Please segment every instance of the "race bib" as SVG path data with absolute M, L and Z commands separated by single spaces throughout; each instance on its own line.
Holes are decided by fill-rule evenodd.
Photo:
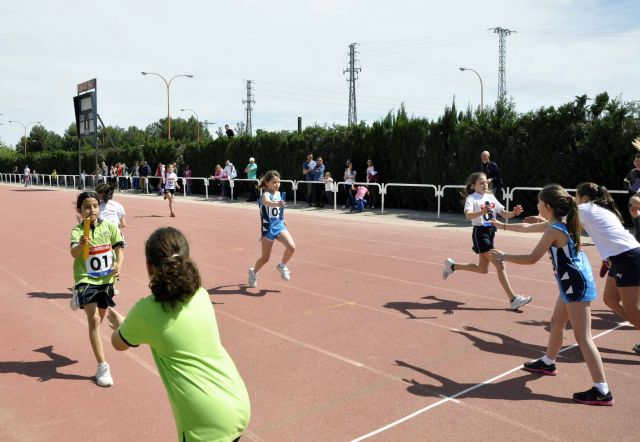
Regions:
M 284 207 L 280 206 L 276 207 L 267 207 L 270 220 L 271 219 L 282 219 L 283 217 L 283 213 Z M 276 199 L 272 198 L 271 201 L 276 202 L 277 202 L 281 201 L 281 197 Z
M 97 278 L 109 275 L 112 271 L 113 257 L 112 249 L 110 244 L 90 247 L 89 253 L 89 257 L 85 260 L 85 264 L 88 276 Z

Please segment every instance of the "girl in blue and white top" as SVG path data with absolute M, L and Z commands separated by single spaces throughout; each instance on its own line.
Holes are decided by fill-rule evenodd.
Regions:
M 256 261 L 254 267 L 248 269 L 248 283 L 250 287 L 257 287 L 257 273 L 269 261 L 274 241 L 278 240 L 286 247 L 281 261 L 276 266 L 283 280 L 290 281 L 290 271 L 286 265 L 295 251 L 295 243 L 287 228 L 284 218 L 284 210 L 286 206 L 284 195 L 279 192 L 280 182 L 280 175 L 275 169 L 267 172 L 261 178 L 256 188 L 264 190 L 258 202 L 260 212 L 261 230 L 261 255 Z
M 455 271 L 468 271 L 487 275 L 490 261 L 489 253 L 494 247 L 495 228 L 490 222 L 498 214 L 504 218 L 509 219 L 522 213 L 522 206 L 516 205 L 513 211 L 506 211 L 504 207 L 489 190 L 489 185 L 486 175 L 482 172 L 476 172 L 469 176 L 465 185 L 465 190 L 463 194 L 465 198 L 464 212 L 467 219 L 471 221 L 473 228 L 472 237 L 473 245 L 472 249 L 479 257 L 479 264 L 469 263 L 458 263 L 449 257 L 445 262 L 442 275 L 445 280 Z M 515 294 L 509 282 L 506 271 L 503 266 L 496 266 L 499 281 L 510 302 L 510 309 L 515 310 L 527 304 L 533 299 L 529 296 L 524 296 Z
M 592 339 L 591 330 L 591 316 L 590 303 L 598 296 L 590 264 L 584 252 L 580 250 L 580 240 L 581 226 L 578 205 L 575 198 L 559 185 L 552 184 L 544 187 L 538 195 L 538 209 L 540 215 L 550 221 L 539 224 L 506 225 L 493 221 L 500 228 L 523 232 L 545 232 L 531 253 L 524 255 L 509 255 L 497 250 L 492 250 L 492 260 L 501 266 L 504 262 L 529 265 L 536 263 L 548 250 L 560 292 L 550 321 L 551 327 L 546 353 L 541 359 L 524 363 L 524 370 L 554 377 L 557 373 L 555 361 L 563 344 L 566 322 L 571 321 L 575 338 L 592 377 L 593 385 L 588 391 L 573 393 L 573 400 L 588 405 L 613 405 L 614 401 L 607 383 L 600 354 Z

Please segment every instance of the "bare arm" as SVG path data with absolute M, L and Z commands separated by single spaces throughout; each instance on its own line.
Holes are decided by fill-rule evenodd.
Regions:
M 108 310 L 108 319 L 110 327 L 114 330 L 111 337 L 111 341 L 114 348 L 119 351 L 124 351 L 129 349 L 129 345 L 124 341 L 120 335 L 119 330 L 120 325 L 124 322 L 125 317 L 111 307 Z
M 120 217 L 119 223 L 119 227 L 121 228 L 125 228 L 126 226 L 126 221 L 124 215 L 121 219 Z
M 635 218 L 639 216 L 640 216 L 640 193 L 638 193 L 629 199 L 629 210 L 631 215 Z
M 551 245 L 564 234 L 556 229 L 548 228 L 538 243 L 530 254 L 520 255 L 510 255 L 495 249 L 491 250 L 491 257 L 492 261 L 500 263 L 507 262 L 524 265 L 530 265 L 536 263 L 545 253 Z
M 542 233 L 546 231 L 549 224 L 549 222 L 545 221 L 541 223 L 533 224 L 524 223 L 514 224 L 507 224 L 500 222 L 496 220 L 492 220 L 492 224 L 499 230 L 512 231 L 516 232 L 529 233 Z

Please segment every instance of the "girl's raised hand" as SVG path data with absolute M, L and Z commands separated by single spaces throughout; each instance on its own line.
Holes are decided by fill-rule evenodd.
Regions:
M 513 212 L 515 216 L 519 216 L 522 212 L 523 214 L 523 209 L 521 205 L 517 205 L 513 208 Z

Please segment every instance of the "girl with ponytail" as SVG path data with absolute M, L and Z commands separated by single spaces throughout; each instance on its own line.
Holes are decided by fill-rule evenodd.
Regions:
M 580 249 L 580 238 L 581 228 L 578 202 L 559 185 L 551 184 L 543 188 L 538 195 L 538 208 L 540 216 L 549 221 L 538 224 L 505 225 L 494 221 L 495 225 L 510 230 L 524 232 L 545 232 L 531 253 L 524 255 L 510 255 L 497 250 L 492 250 L 492 260 L 499 265 L 505 262 L 528 265 L 536 263 L 548 251 L 560 292 L 551 319 L 551 328 L 546 353 L 541 359 L 524 363 L 524 370 L 545 375 L 555 376 L 557 372 L 555 361 L 562 347 L 566 322 L 571 321 L 575 338 L 590 372 L 593 384 L 589 390 L 573 394 L 573 400 L 588 405 L 613 405 L 614 401 L 606 380 L 600 354 L 592 339 L 591 330 L 591 316 L 590 303 L 598 296 L 588 257 Z
M 126 318 L 113 309 L 109 309 L 108 316 L 113 332 L 111 340 L 114 347 L 122 351 L 144 343 L 150 346 L 158 371 L 167 391 L 175 418 L 179 440 L 198 441 L 234 441 L 239 439 L 248 424 L 250 413 L 249 397 L 242 379 L 231 358 L 221 343 L 213 305 L 206 290 L 201 287 L 201 279 L 195 262 L 191 259 L 187 240 L 181 232 L 171 227 L 165 227 L 157 230 L 150 236 L 145 245 L 146 264 L 150 282 L 151 295 L 138 301 L 130 311 Z

